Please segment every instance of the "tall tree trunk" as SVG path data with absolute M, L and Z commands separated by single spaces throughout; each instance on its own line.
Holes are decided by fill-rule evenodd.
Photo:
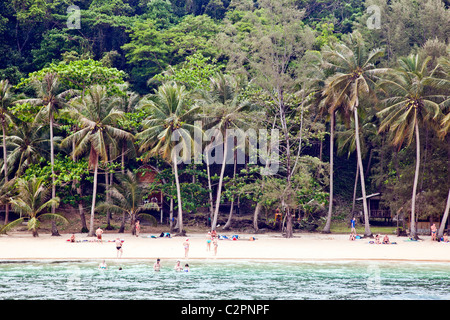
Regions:
M 447 221 L 450 209 L 450 189 L 449 189 L 447 201 L 446 207 L 444 213 L 439 230 L 438 236 L 438 240 L 439 239 L 443 236 L 445 228 L 445 225 Z
M 174 151 L 173 156 L 173 165 L 175 176 L 176 187 L 177 191 L 178 209 L 178 218 L 177 222 L 179 229 L 179 235 L 184 235 L 183 226 L 182 202 L 181 197 L 181 192 L 179 180 L 177 164 L 176 154 Z
M 107 167 L 105 170 L 105 178 L 106 196 L 106 202 L 109 203 L 111 202 L 110 197 L 110 190 L 109 173 Z M 112 229 L 110 223 L 111 225 L 111 214 L 110 210 L 107 210 L 106 214 L 107 220 L 107 224 L 105 228 L 106 230 L 110 230 Z
M 415 125 L 416 147 L 416 165 L 415 172 L 413 189 L 411 207 L 411 219 L 410 234 L 411 238 L 417 239 L 416 222 L 415 208 L 416 202 L 416 198 L 418 182 L 420 166 L 420 140 L 418 123 L 416 121 Z
M 258 201 L 257 203 L 254 212 L 253 222 L 253 226 L 256 232 L 257 231 L 259 230 L 258 224 L 258 220 L 259 214 L 261 210 L 262 206 Z
M 358 179 L 359 175 L 359 166 L 357 166 L 357 168 L 355 178 L 353 194 L 352 207 L 352 216 L 355 209 L 356 202 L 357 186 Z
M 231 203 L 229 215 L 228 219 L 224 227 L 224 230 L 226 230 L 230 228 L 233 215 L 234 203 L 234 195 L 231 202 Z M 234 156 L 234 164 L 233 179 L 237 178 L 236 177 L 237 158 L 237 149 L 235 149 Z
M 206 157 L 206 165 L 208 181 L 209 197 L 209 201 L 210 207 L 209 205 L 210 211 L 210 227 L 211 225 L 214 213 L 213 194 L 211 181 L 211 177 L 209 159 L 209 152 L 210 148 L 208 144 L 207 148 Z
M 78 207 L 80 218 L 81 223 L 82 227 L 80 231 L 83 233 L 88 231 L 85 215 L 84 216 L 83 202 L 81 198 L 82 196 L 81 181 L 79 181 L 75 180 L 73 184 L 76 189 L 78 196 L 79 196 Z M 72 145 L 72 150 L 76 149 L 75 148 L 75 140 L 73 140 Z M 73 155 L 72 159 L 75 163 L 77 160 L 75 155 Z M 77 182 L 78 183 L 78 187 L 76 187 Z
M 98 168 L 99 156 L 96 152 L 95 157 L 94 170 L 93 191 L 91 209 L 90 223 L 88 236 L 93 237 L 95 232 L 94 227 L 94 219 L 96 200 L 97 189 L 98 179 Z
M 331 114 L 330 119 L 331 117 L 330 130 L 330 172 L 329 179 L 330 183 L 329 192 L 329 208 L 326 223 L 324 228 L 322 232 L 325 233 L 330 233 L 332 213 L 333 211 L 333 194 L 334 188 L 333 184 L 334 176 L 334 136 L 335 118 L 335 114 L 334 110 Z
M 218 187 L 217 192 L 216 200 L 216 204 L 215 208 L 214 215 L 211 227 L 211 230 L 215 230 L 216 228 L 218 217 L 220 205 L 221 196 L 221 192 L 226 163 L 227 157 L 228 142 L 228 138 L 226 134 L 225 135 L 224 145 L 223 160 L 221 170 Z M 226 126 L 225 128 L 225 134 L 226 132 Z
M 363 199 L 363 205 L 365 225 L 365 232 L 363 236 L 368 237 L 372 236 L 369 223 L 369 215 L 366 198 L 365 181 L 364 174 L 364 170 L 362 162 L 361 149 L 360 142 L 359 129 L 359 125 L 358 110 L 356 106 L 354 107 L 355 129 L 355 137 L 357 150 L 357 157 L 359 169 L 360 177 L 361 188 Z
M 54 169 L 54 151 L 53 130 L 53 115 L 51 111 L 50 112 L 50 153 L 51 161 L 52 183 L 52 198 L 56 198 L 56 179 Z M 60 236 L 60 235 L 57 229 L 55 220 L 52 219 L 52 236 Z M 52 214 L 54 214 L 56 210 L 56 208 L 55 204 L 52 204 L 51 210 Z
M 5 183 L 9 182 L 8 181 L 8 173 L 7 158 L 6 139 L 6 124 L 4 118 L 2 121 L 3 146 L 3 155 Z M 8 202 L 5 206 L 5 214 L 4 225 L 6 225 L 8 224 L 9 216 L 9 206 Z

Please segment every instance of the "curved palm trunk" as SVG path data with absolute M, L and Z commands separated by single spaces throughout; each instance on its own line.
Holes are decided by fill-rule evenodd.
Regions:
M 98 177 L 98 167 L 99 155 L 97 154 L 95 155 L 94 172 L 93 191 L 91 209 L 90 223 L 88 236 L 92 237 L 93 235 L 94 237 L 94 219 L 96 200 L 97 187 Z
M 329 202 L 329 208 L 326 223 L 324 228 L 322 232 L 325 233 L 330 233 L 332 213 L 333 207 L 333 194 L 334 190 L 333 186 L 334 182 L 333 183 L 334 171 L 334 135 L 335 119 L 335 115 L 334 110 L 331 115 L 330 142 L 330 175 L 329 179 L 330 179 Z
M 449 190 L 446 207 L 444 213 L 441 224 L 439 229 L 438 238 L 439 239 L 443 236 L 446 222 L 447 221 L 450 209 L 450 188 Z
M 210 149 L 209 145 L 208 144 L 206 155 L 207 155 L 205 159 L 206 160 L 206 164 L 208 183 L 209 202 L 210 214 L 210 224 L 212 221 L 214 212 L 213 195 L 211 180 L 210 166 L 209 162 L 209 158 L 208 153 Z
M 357 157 L 360 175 L 361 188 L 363 199 L 363 205 L 365 225 L 365 232 L 363 236 L 368 237 L 372 236 L 369 223 L 369 216 L 366 198 L 365 181 L 364 174 L 364 170 L 362 162 L 361 149 L 359 135 L 359 123 L 357 107 L 354 107 L 355 129 L 355 137 L 357 150 Z
M 3 155 L 4 165 L 5 183 L 9 182 L 8 181 L 8 175 L 7 158 L 6 139 L 6 127 L 5 122 L 6 121 L 2 120 L 2 124 L 3 144 Z M 5 207 L 5 216 L 4 225 L 6 225 L 8 224 L 9 214 L 9 204 L 6 204 Z
M 212 220 L 211 230 L 215 230 L 216 228 L 218 217 L 220 205 L 221 195 L 222 186 L 226 163 L 227 156 L 228 142 L 228 137 L 225 135 L 223 158 L 223 159 L 220 176 L 217 192 L 216 201 L 216 205 L 214 213 L 213 222 Z M 226 129 L 225 127 L 225 131 L 226 133 Z
M 416 145 L 416 164 L 414 181 L 412 197 L 411 210 L 411 221 L 410 234 L 411 238 L 418 239 L 417 235 L 415 219 L 415 209 L 416 199 L 418 180 L 419 176 L 420 164 L 420 140 L 418 123 L 416 121 L 415 125 Z
M 178 219 L 179 235 L 183 235 L 184 234 L 183 229 L 183 220 L 182 207 L 181 194 L 177 165 L 176 154 L 174 151 L 173 158 L 173 165 L 175 176 L 176 187 L 177 191 L 178 207 Z
M 51 161 L 52 183 L 52 198 L 56 198 L 56 179 L 54 169 L 54 151 L 53 130 L 53 116 L 51 112 L 50 113 L 50 153 Z M 52 219 L 52 236 L 60 236 L 56 226 L 56 222 Z M 55 214 L 56 208 L 55 204 L 52 204 L 51 210 L 52 214 Z
M 262 205 L 258 202 L 256 205 L 254 212 L 253 221 L 253 226 L 256 232 L 257 231 L 259 230 L 258 223 L 258 219 L 260 211 L 261 211 Z

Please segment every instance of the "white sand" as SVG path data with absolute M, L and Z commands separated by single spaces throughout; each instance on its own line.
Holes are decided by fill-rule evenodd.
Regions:
M 236 241 L 228 240 L 219 240 L 218 253 L 214 256 L 212 244 L 210 252 L 206 251 L 206 241 L 205 234 L 189 234 L 190 244 L 189 259 L 262 259 L 289 260 L 375 260 L 450 261 L 450 243 L 440 243 L 431 241 L 430 237 L 422 236 L 423 241 L 413 242 L 407 242 L 405 237 L 390 236 L 390 240 L 398 244 L 384 245 L 369 244 L 369 239 L 348 240 L 348 235 L 297 234 L 291 239 L 286 239 L 277 234 L 257 235 L 240 234 L 240 238 L 256 237 L 257 241 L 241 240 Z M 143 234 L 139 237 L 134 237 L 129 234 L 105 233 L 103 237 L 103 243 L 89 242 L 83 242 L 71 243 L 66 241 L 71 234 L 64 234 L 60 237 L 53 237 L 48 234 L 40 234 L 39 238 L 34 238 L 28 233 L 13 233 L 0 236 L 0 260 L 24 260 L 47 259 L 56 260 L 83 259 L 116 259 L 117 255 L 114 242 L 106 242 L 114 239 L 118 236 L 124 240 L 122 259 L 184 259 L 183 237 L 163 238 L 151 239 L 149 234 Z M 76 234 L 76 240 L 96 240 L 92 237 L 88 237 L 84 234 Z

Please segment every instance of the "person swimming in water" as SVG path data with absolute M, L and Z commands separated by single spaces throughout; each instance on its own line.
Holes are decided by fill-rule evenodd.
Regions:
M 107 269 L 107 265 L 104 259 L 102 262 L 103 263 L 100 263 L 98 268 L 101 269 L 105 270 Z
M 179 272 L 183 270 L 182 266 L 181 265 L 179 259 L 176 263 L 175 268 L 174 266 L 175 271 Z
M 189 272 L 190 271 L 189 266 L 188 264 L 185 264 L 185 267 L 184 272 Z
M 160 271 L 161 267 L 160 260 L 159 257 L 153 266 L 154 271 Z

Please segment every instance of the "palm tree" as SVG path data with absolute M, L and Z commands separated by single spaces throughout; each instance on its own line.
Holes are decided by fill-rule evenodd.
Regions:
M 247 100 L 239 101 L 239 82 L 234 78 L 230 76 L 222 74 L 217 74 L 210 79 L 211 83 L 211 90 L 208 92 L 203 92 L 200 103 L 204 106 L 204 117 L 208 125 L 219 130 L 224 138 L 223 149 L 224 147 L 223 158 L 217 192 L 216 201 L 211 229 L 215 230 L 217 223 L 219 210 L 221 199 L 222 188 L 225 169 L 228 153 L 228 142 L 227 129 L 233 129 L 231 128 L 242 129 L 249 125 L 247 119 L 245 112 L 251 104 Z
M 12 103 L 12 96 L 10 90 L 12 86 L 9 84 L 8 80 L 0 80 L 0 120 L 2 127 L 3 165 L 4 179 L 6 184 L 8 181 L 8 177 L 7 154 L 6 140 L 7 132 L 7 124 L 11 121 L 11 117 L 8 108 Z M 9 205 L 5 203 L 5 224 L 9 223 L 8 222 L 9 210 Z
M 119 174 L 115 176 L 120 182 L 120 184 L 114 184 L 109 191 L 111 197 L 112 203 L 105 202 L 99 203 L 96 209 L 99 211 L 104 211 L 109 210 L 113 212 L 121 213 L 125 212 L 130 216 L 131 230 L 132 235 L 136 235 L 135 223 L 137 218 L 143 218 L 149 220 L 155 225 L 157 224 L 157 220 L 153 216 L 142 212 L 147 209 L 159 209 L 155 203 L 150 202 L 146 204 L 143 204 L 143 199 L 148 194 L 147 190 L 140 185 L 138 179 L 137 174 L 127 170 L 126 174 Z
M 18 122 L 13 132 L 6 139 L 7 146 L 12 149 L 7 159 L 8 168 L 15 169 L 15 176 L 20 177 L 31 164 L 38 163 L 40 160 L 48 151 L 47 147 L 49 140 L 46 136 L 46 131 L 45 127 L 35 122 L 31 123 L 27 122 Z
M 61 215 L 56 213 L 49 213 L 45 211 L 52 206 L 58 207 L 60 200 L 58 197 L 48 199 L 52 188 L 45 184 L 42 178 L 33 177 L 29 179 L 21 178 L 17 179 L 18 198 L 11 198 L 10 201 L 15 211 L 20 213 L 22 217 L 10 223 L 2 228 L 2 232 L 5 232 L 18 225 L 24 222 L 25 217 L 29 217 L 28 224 L 28 230 L 32 231 L 34 237 L 38 237 L 38 229 L 43 218 L 51 218 L 53 221 L 58 220 L 67 223 L 67 219 Z
M 416 197 L 420 165 L 420 127 L 426 123 L 430 123 L 440 115 L 440 108 L 436 100 L 445 99 L 445 97 L 433 94 L 434 89 L 438 87 L 438 81 L 429 75 L 427 68 L 431 58 L 429 57 L 422 59 L 417 54 L 399 59 L 399 69 L 389 71 L 379 85 L 387 97 L 384 101 L 385 105 L 384 109 L 376 114 L 383 120 L 380 125 L 379 132 L 386 131 L 391 131 L 392 145 L 400 147 L 405 143 L 408 147 L 414 138 L 416 142 L 416 165 L 411 204 L 411 237 L 417 238 L 415 221 L 416 217 L 415 212 Z
M 334 70 L 334 74 L 327 79 L 324 94 L 330 98 L 332 106 L 341 106 L 353 114 L 355 126 L 356 147 L 362 193 L 365 222 L 365 236 L 371 236 L 369 221 L 369 216 L 366 199 L 365 181 L 362 160 L 359 129 L 359 101 L 363 95 L 373 94 L 375 87 L 375 78 L 377 74 L 386 71 L 382 69 L 375 68 L 375 62 L 385 53 L 381 50 L 377 49 L 367 53 L 361 40 L 356 38 L 351 48 L 344 44 L 337 44 L 334 49 L 326 48 L 323 54 L 325 60 L 330 67 Z
M 144 122 L 144 130 L 136 135 L 141 142 L 140 152 L 148 151 L 146 158 L 159 155 L 166 161 L 171 164 L 175 179 L 177 192 L 178 208 L 178 222 L 179 234 L 183 234 L 183 221 L 181 191 L 178 173 L 178 159 L 176 149 L 177 140 L 179 140 L 185 150 L 191 150 L 192 139 L 190 132 L 195 129 L 195 125 L 191 124 L 198 109 L 197 106 L 190 107 L 188 103 L 188 93 L 184 87 L 172 82 L 162 84 L 155 93 L 147 97 L 147 100 L 143 102 L 142 108 L 148 108 L 150 115 Z M 190 161 L 190 154 L 183 153 L 183 160 Z
M 94 219 L 98 180 L 98 173 L 99 161 L 108 162 L 108 145 L 116 149 L 118 148 L 118 141 L 122 139 L 134 139 L 131 134 L 121 129 L 117 128 L 117 123 L 119 119 L 123 119 L 123 112 L 116 108 L 118 101 L 116 98 L 108 95 L 106 88 L 99 85 L 93 85 L 83 98 L 78 98 L 72 102 L 72 107 L 65 110 L 80 123 L 80 129 L 62 141 L 62 146 L 70 146 L 75 141 L 75 147 L 73 151 L 73 156 L 78 157 L 89 151 L 89 167 L 94 170 L 93 192 L 89 231 L 88 236 L 94 236 Z
M 36 117 L 36 119 L 48 121 L 50 132 L 50 155 L 52 175 L 52 198 L 56 198 L 56 178 L 54 170 L 54 138 L 53 134 L 54 120 L 54 115 L 63 107 L 67 105 L 66 97 L 74 91 L 70 90 L 64 90 L 62 84 L 59 80 L 57 73 L 49 72 L 43 77 L 42 81 L 35 80 L 31 82 L 36 92 L 37 98 L 24 99 L 16 101 L 16 103 L 30 103 L 34 105 L 43 105 Z M 59 236 L 55 222 L 52 225 L 52 236 Z M 56 208 L 53 205 L 52 209 L 52 213 L 54 213 Z

